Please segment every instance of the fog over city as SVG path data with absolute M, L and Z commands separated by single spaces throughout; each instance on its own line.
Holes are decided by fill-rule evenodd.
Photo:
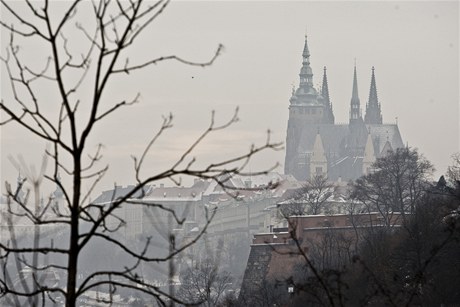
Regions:
M 460 302 L 460 214 L 459 1 L 220 1 L 122 0 L 22 1 L 0 0 L 0 306 L 457 306 Z
M 375 67 L 378 96 L 382 110 L 384 123 L 398 123 L 403 141 L 420 150 L 435 166 L 438 174 L 444 173 L 450 162 L 450 156 L 459 149 L 459 111 L 458 2 L 379 2 L 371 1 L 309 2 L 246 1 L 218 2 L 179 1 L 171 3 L 167 10 L 142 34 L 141 39 L 132 50 L 131 62 L 173 54 L 192 61 L 208 61 L 220 44 L 224 44 L 223 52 L 211 67 L 190 67 L 174 61 L 166 61 L 115 79 L 107 94 L 106 101 L 134 98 L 140 92 L 140 102 L 108 118 L 105 123 L 97 128 L 91 140 L 93 146 L 103 143 L 103 163 L 110 164 L 109 170 L 97 191 L 111 188 L 115 182 L 122 185 L 133 184 L 132 155 L 138 155 L 160 124 L 162 115 L 174 114 L 174 128 L 162 137 L 146 162 L 152 171 L 162 170 L 170 165 L 190 143 L 209 123 L 212 109 L 216 111 L 216 119 L 222 121 L 228 120 L 235 108 L 239 107 L 240 122 L 229 129 L 213 136 L 197 149 L 196 157 L 205 163 L 210 159 L 245 150 L 253 143 L 264 142 L 267 129 L 271 129 L 273 140 L 285 142 L 289 101 L 293 84 L 297 87 L 305 32 L 308 36 L 314 85 L 320 89 L 323 66 L 327 67 L 330 97 L 337 123 L 348 122 L 353 76 L 353 66 L 356 59 L 359 94 L 363 113 L 369 93 L 371 66 Z M 28 164 L 39 164 L 45 146 L 16 125 L 1 126 L 1 181 L 17 179 L 18 171 L 8 159 L 22 155 Z M 284 151 L 267 153 L 263 159 L 253 159 L 250 167 L 255 170 L 280 162 L 279 172 L 283 171 Z M 12 97 L 4 66 L 1 75 L 2 98 Z M 45 59 L 47 55 L 36 50 L 32 56 Z M 9 36 L 2 31 L 2 47 L 8 42 Z

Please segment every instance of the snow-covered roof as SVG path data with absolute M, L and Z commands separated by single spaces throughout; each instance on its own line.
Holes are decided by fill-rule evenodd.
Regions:
M 271 196 L 276 197 L 281 197 L 287 189 L 294 187 L 300 187 L 300 183 L 291 175 L 285 175 L 274 172 L 269 172 L 271 173 L 249 176 L 244 176 L 236 175 L 227 179 L 223 178 L 224 182 L 224 185 L 230 187 L 229 191 L 234 190 L 240 190 L 240 194 L 244 191 L 248 191 L 252 193 L 243 193 L 246 194 L 259 194 L 263 191 L 267 191 L 264 188 L 274 184 L 278 184 L 278 186 L 272 190 L 270 190 Z M 217 182 L 212 181 L 204 193 L 205 196 L 226 193 L 222 187 Z M 256 189 L 260 187 L 260 191 Z

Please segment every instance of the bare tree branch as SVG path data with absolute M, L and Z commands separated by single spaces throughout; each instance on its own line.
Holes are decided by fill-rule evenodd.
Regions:
M 173 292 L 163 291 L 138 275 L 143 265 L 169 262 L 171 276 L 176 258 L 204 236 L 216 211 L 204 212 L 203 224 L 198 232 L 186 239 L 177 237 L 173 225 L 184 227 L 187 216 L 159 202 L 144 199 L 151 183 L 166 179 L 179 184 L 183 175 L 214 181 L 236 198 L 238 192 L 226 186 L 231 176 L 265 174 L 272 169 L 253 172 L 246 170 L 251 158 L 264 150 L 281 150 L 281 144 L 272 142 L 268 131 L 265 144 L 251 146 L 247 152 L 201 167 L 197 166 L 197 159 L 191 155 L 209 135 L 227 128 L 238 120 L 238 108 L 228 121 L 216 124 L 213 111 L 209 125 L 167 169 L 156 174 L 142 172 L 147 159 L 157 141 L 172 125 L 172 115 L 165 117 L 139 156 L 134 159 L 134 187 L 127 192 L 118 194 L 116 187 L 109 202 L 96 203 L 91 201 L 91 195 L 109 168 L 103 160 L 103 147 L 99 144 L 94 152 L 89 150 L 89 140 L 93 141 L 95 129 L 103 120 L 123 107 L 134 104 L 139 100 L 140 94 L 130 99 L 121 98 L 113 102 L 106 101 L 106 93 L 114 76 L 149 67 L 163 61 L 174 60 L 186 65 L 204 67 L 212 65 L 224 48 L 220 45 L 208 61 L 196 62 L 174 55 L 148 59 L 140 64 L 129 65 L 129 52 L 142 33 L 164 12 L 170 0 L 161 0 L 151 3 L 143 0 L 115 1 L 104 0 L 88 2 L 77 0 L 64 4 L 63 10 L 56 9 L 53 2 L 46 0 L 39 4 L 26 0 L 24 12 L 21 5 L 4 0 L 0 1 L 8 16 L 0 25 L 12 35 L 8 47 L 0 62 L 5 65 L 13 97 L 1 99 L 2 125 L 14 122 L 30 135 L 47 143 L 45 154 L 51 161 L 49 169 L 44 163 L 38 173 L 20 158 L 16 166 L 25 173 L 27 181 L 20 179 L 16 189 L 7 183 L 7 204 L 3 210 L 9 233 L 6 241 L 0 240 L 0 257 L 3 271 L 0 275 L 0 296 L 13 305 L 46 305 L 50 302 L 57 303 L 60 295 L 64 296 L 66 306 L 75 306 L 86 291 L 102 286 L 109 292 L 109 298 L 103 300 L 110 305 L 118 288 L 127 288 L 149 295 L 165 306 L 164 300 L 181 303 Z M 168 248 L 166 254 L 157 254 L 159 243 L 146 239 L 139 246 L 119 235 L 127 228 L 128 219 L 123 214 L 124 206 L 157 211 L 168 217 L 168 228 L 166 238 Z M 76 279 L 82 272 L 82 254 L 88 253 L 95 241 L 109 246 L 132 261 L 125 269 L 97 270 L 86 275 L 81 283 Z M 48 56 L 38 65 L 29 63 L 17 45 L 32 38 L 35 47 L 48 52 Z M 65 286 L 48 286 L 43 276 L 54 271 L 65 272 Z M 44 198 L 40 190 L 44 179 L 56 186 L 54 193 Z M 75 36 L 74 30 L 84 38 L 77 47 L 73 41 Z M 90 17 L 94 23 L 82 23 Z M 47 112 L 54 107 L 56 115 Z M 275 187 L 277 183 L 271 183 L 266 188 Z M 49 91 L 52 100 L 42 91 Z

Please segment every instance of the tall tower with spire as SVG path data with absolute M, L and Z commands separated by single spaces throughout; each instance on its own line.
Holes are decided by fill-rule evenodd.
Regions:
M 310 53 L 306 34 L 302 56 L 302 64 L 299 75 L 299 86 L 293 89 L 292 95 L 290 99 L 288 124 L 286 142 L 285 173 L 300 172 L 296 162 L 300 161 L 304 165 L 308 165 L 306 159 L 308 159 L 307 155 L 298 156 L 298 149 L 299 145 L 302 140 L 302 134 L 305 134 L 304 130 L 308 127 L 316 131 L 319 125 L 330 124 L 334 124 L 334 116 L 332 112 L 332 105 L 330 99 L 326 72 L 324 69 L 323 81 L 323 85 L 321 89 L 321 94 L 313 85 L 313 73 L 310 64 Z
M 313 75 L 312 70 L 310 66 L 310 54 L 308 46 L 307 35 L 305 35 L 305 40 L 304 49 L 302 55 L 303 59 L 302 63 L 302 67 L 299 75 L 300 79 L 300 83 L 299 87 L 301 87 L 308 90 L 309 89 L 313 87 Z
M 365 117 L 364 119 L 366 124 L 382 124 L 382 119 L 381 108 L 377 95 L 377 90 L 375 78 L 374 67 L 372 67 L 372 72 L 370 89 L 368 102 L 367 102 L 366 106 L 366 110 Z
M 360 101 L 358 93 L 357 76 L 356 65 L 355 63 L 354 70 L 353 85 L 351 102 L 350 105 L 350 116 L 349 118 L 350 124 L 360 120 L 362 118 L 361 116 Z

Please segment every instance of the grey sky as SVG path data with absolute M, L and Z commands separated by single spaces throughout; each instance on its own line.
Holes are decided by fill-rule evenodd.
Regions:
M 105 145 L 104 154 L 105 162 L 110 164 L 110 170 L 99 189 L 108 189 L 114 182 L 125 185 L 133 182 L 131 154 L 138 155 L 161 121 L 161 115 L 171 111 L 175 117 L 175 128 L 163 136 L 149 159 L 147 172 L 159 171 L 166 168 L 208 124 L 211 110 L 216 110 L 218 120 L 228 119 L 236 106 L 240 107 L 240 122 L 231 128 L 212 137 L 199 148 L 196 155 L 204 163 L 211 159 L 218 160 L 231 154 L 247 150 L 252 142 L 263 143 L 267 129 L 273 130 L 273 140 L 285 141 L 288 114 L 288 107 L 292 84 L 297 86 L 305 32 L 307 28 L 315 84 L 320 84 L 323 66 L 327 66 L 329 86 L 336 122 L 347 122 L 352 88 L 353 63 L 356 57 L 359 93 L 363 112 L 369 93 L 371 67 L 375 66 L 378 95 L 381 103 L 384 123 L 394 123 L 397 116 L 403 140 L 413 147 L 417 147 L 436 167 L 438 175 L 442 174 L 450 163 L 450 155 L 459 150 L 459 19 L 458 2 L 379 2 L 375 1 L 303 2 L 272 1 L 268 2 L 188 2 L 173 2 L 160 18 L 145 31 L 131 56 L 132 62 L 162 55 L 175 54 L 191 60 L 204 61 L 211 57 L 220 42 L 226 49 L 211 68 L 188 67 L 176 62 L 165 62 L 133 74 L 120 76 L 114 80 L 107 100 L 133 97 L 137 92 L 141 92 L 141 103 L 119 112 L 100 126 L 93 140 L 94 144 L 101 142 Z M 21 154 L 31 163 L 38 164 L 44 145 L 30 140 L 30 136 L 13 124 L 1 128 L 1 181 L 15 180 L 18 174 L 7 158 Z M 253 170 L 284 160 L 284 152 L 266 153 L 250 165 Z M 8 97 L 8 84 L 2 67 L 1 84 L 2 98 Z M 2 36 L 2 49 L 6 40 Z

